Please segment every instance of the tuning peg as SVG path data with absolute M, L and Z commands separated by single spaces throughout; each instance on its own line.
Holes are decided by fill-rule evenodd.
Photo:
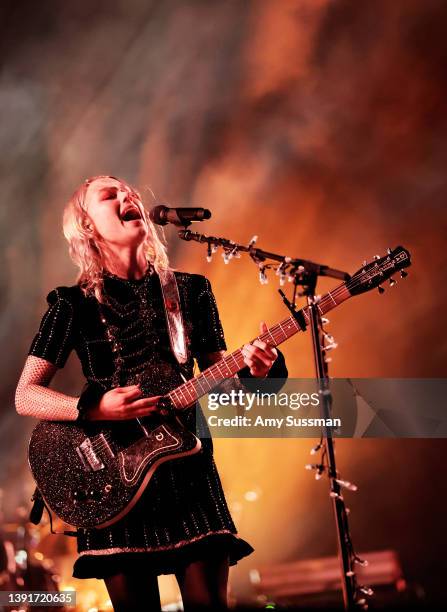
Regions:
M 391 248 L 388 247 L 387 250 L 387 254 L 390 255 L 391 255 Z
M 365 267 L 367 264 L 367 260 L 363 260 L 362 265 L 362 267 Z
M 373 258 L 373 260 L 378 260 L 380 259 L 380 255 L 374 255 Z
M 390 287 L 394 286 L 397 282 L 394 278 L 390 277 L 389 282 Z
M 326 325 L 330 323 L 330 320 L 329 319 L 325 317 L 321 317 L 321 323 L 324 325 Z
M 400 274 L 401 278 L 405 278 L 409 275 L 408 274 L 405 270 L 401 270 Z
M 385 291 L 385 289 L 381 286 L 379 284 L 378 289 L 379 294 L 383 294 Z

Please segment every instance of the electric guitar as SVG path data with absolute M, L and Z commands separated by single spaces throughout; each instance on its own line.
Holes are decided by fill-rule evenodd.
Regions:
M 164 418 L 157 415 L 129 421 L 119 421 L 119 428 L 114 423 L 102 421 L 77 423 L 67 422 L 41 421 L 33 430 L 29 446 L 29 462 L 33 476 L 47 506 L 66 523 L 81 528 L 103 528 L 116 522 L 128 513 L 142 495 L 156 469 L 161 463 L 197 453 L 201 447 L 201 441 L 184 426 L 178 416 Z M 411 265 L 410 253 L 402 247 L 398 247 L 385 256 L 365 265 L 348 280 L 322 296 L 317 307 L 322 316 L 349 298 L 377 287 L 382 292 L 381 284 L 388 279 L 394 284 L 393 274 L 400 270 L 402 276 L 406 276 L 405 268 Z M 181 411 L 193 406 L 198 399 L 205 395 L 225 379 L 231 377 L 245 366 L 242 351 L 239 349 L 229 354 L 194 378 L 174 389 L 163 398 L 174 410 Z M 291 316 L 271 327 L 258 338 L 276 347 L 309 324 L 308 306 L 297 312 L 297 318 Z

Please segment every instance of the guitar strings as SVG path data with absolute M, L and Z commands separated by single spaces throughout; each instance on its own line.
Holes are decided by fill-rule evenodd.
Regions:
M 186 399 L 188 403 L 185 408 L 192 403 L 197 400 L 200 395 L 195 395 L 196 388 L 191 390 L 191 385 L 201 384 L 201 380 L 204 380 L 209 375 L 215 380 L 214 372 L 222 376 L 221 368 L 224 364 L 228 369 L 230 373 L 233 373 L 228 363 L 228 359 L 233 359 L 239 368 L 238 358 L 242 356 L 241 349 L 237 349 L 203 372 L 197 377 L 185 383 L 169 394 L 173 399 L 178 401 L 178 395 L 182 395 L 182 400 L 178 403 L 183 407 L 183 399 Z M 356 280 L 356 275 L 351 279 L 341 284 L 323 296 L 318 305 L 323 314 L 342 303 L 335 300 L 347 290 L 351 294 L 353 289 L 357 287 L 365 284 L 365 279 L 360 277 Z M 300 331 L 293 316 L 292 316 L 271 327 L 268 331 L 257 337 L 259 340 L 267 340 L 269 335 L 273 338 L 276 343 L 279 340 L 278 344 Z M 282 328 L 292 321 L 296 325 L 293 333 L 287 336 Z M 308 316 L 308 305 L 299 311 L 307 320 Z M 183 389 L 190 395 L 190 399 L 186 398 Z M 274 337 L 279 333 L 279 338 Z M 396 268 L 393 273 L 398 272 Z M 330 308 L 325 308 L 330 304 Z M 383 271 L 379 272 L 383 275 Z
M 195 394 L 196 388 L 191 389 L 191 386 L 201 385 L 201 380 L 205 379 L 210 375 L 216 383 L 214 372 L 224 379 L 225 372 L 220 371 L 224 364 L 230 373 L 234 374 L 229 364 L 230 359 L 234 360 L 238 368 L 243 365 L 243 358 L 241 363 L 239 363 L 242 354 L 241 349 L 237 349 L 203 372 L 197 377 L 186 383 L 172 392 L 171 393 L 175 400 L 177 395 L 182 395 L 188 402 L 187 406 L 192 400 L 192 404 L 197 398 Z M 257 337 L 262 340 L 267 340 L 269 335 L 274 339 L 275 343 L 278 344 L 300 330 L 293 316 L 292 316 L 271 327 L 268 331 Z M 332 299 L 328 294 L 323 297 L 319 304 L 321 310 L 329 303 L 335 301 L 335 297 L 338 297 L 342 291 L 346 289 L 346 282 L 342 284 L 330 292 Z M 283 328 L 290 324 L 290 321 L 294 323 L 293 333 L 288 336 L 285 333 Z M 307 318 L 307 314 L 308 306 L 302 309 L 303 315 Z M 183 389 L 187 392 L 190 398 L 184 396 Z M 179 405 L 184 405 L 182 400 Z M 274 336 L 279 334 L 278 339 Z

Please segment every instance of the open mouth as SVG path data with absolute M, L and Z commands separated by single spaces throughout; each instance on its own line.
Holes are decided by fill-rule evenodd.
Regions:
M 141 213 L 138 207 L 134 205 L 132 205 L 124 210 L 121 214 L 121 217 L 122 221 L 126 221 L 141 220 Z

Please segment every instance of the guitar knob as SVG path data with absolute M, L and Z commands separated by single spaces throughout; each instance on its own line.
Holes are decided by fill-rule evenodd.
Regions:
M 380 259 L 380 255 L 374 255 L 373 258 L 373 260 L 378 260 Z
M 409 275 L 408 274 L 405 270 L 401 270 L 400 274 L 401 278 L 405 278 Z
M 389 280 L 389 283 L 390 287 L 394 286 L 397 282 L 394 278 L 391 277 Z
M 379 284 L 378 289 L 379 294 L 383 294 L 385 291 L 385 289 L 381 286 Z

